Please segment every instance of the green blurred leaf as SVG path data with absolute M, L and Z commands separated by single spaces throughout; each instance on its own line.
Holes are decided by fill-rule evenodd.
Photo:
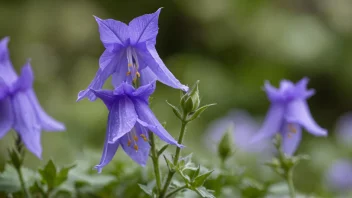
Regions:
M 147 186 L 142 184 L 138 184 L 138 185 L 147 195 L 152 196 L 153 190 L 154 189 L 152 189 Z
M 48 188 L 53 188 L 55 187 L 55 183 L 57 175 L 57 170 L 55 165 L 54 162 L 50 159 L 43 169 L 39 169 L 38 171 L 42 177 L 43 182 L 47 184 L 48 186 Z
M 167 101 L 166 102 L 172 109 L 175 115 L 181 120 L 182 120 L 182 115 L 179 109 L 178 108 Z
M 203 198 L 215 198 L 215 196 L 204 187 L 202 186 L 203 187 L 199 187 L 193 190 Z
M 168 148 L 169 144 L 164 145 L 159 151 L 158 150 L 157 156 L 159 156 Z
M 200 116 L 208 107 L 216 105 L 214 102 L 213 104 L 211 104 L 205 105 L 196 110 L 193 114 L 190 115 L 187 119 L 188 122 L 192 121 L 199 117 L 200 117 Z
M 58 173 L 57 176 L 55 183 L 55 186 L 59 186 L 60 185 L 68 179 L 68 175 L 69 171 L 75 167 L 77 166 L 75 165 L 70 165 L 70 166 L 62 168 Z
M 4 171 L 0 175 L 0 192 L 11 193 L 21 191 L 21 185 L 19 179 L 18 173 L 14 167 L 6 163 Z M 29 186 L 31 186 L 34 182 L 36 178 L 35 172 L 29 169 L 22 167 L 21 169 L 24 179 L 25 183 Z
M 210 171 L 209 171 L 201 175 L 197 176 L 194 180 L 192 184 L 195 187 L 199 187 L 203 185 L 206 180 L 211 174 L 214 171 L 212 170 Z

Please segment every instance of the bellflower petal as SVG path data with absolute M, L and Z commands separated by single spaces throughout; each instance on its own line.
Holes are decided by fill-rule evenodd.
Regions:
M 0 78 L 0 100 L 5 99 L 3 98 L 7 97 L 8 93 L 8 88 L 4 81 L 3 81 L 1 77 Z
M 1 109 L 0 118 L 0 138 L 2 138 L 7 132 L 11 130 L 14 121 L 14 117 L 12 108 L 10 98 L 6 98 L 1 100 L 0 101 L 0 111 Z
M 298 100 L 300 99 L 293 101 L 289 104 L 288 104 L 286 116 L 286 120 L 289 122 L 297 123 L 301 125 L 309 132 L 314 135 L 319 136 L 326 136 L 327 134 L 327 130 L 320 127 L 315 121 L 311 115 L 309 108 L 306 101 L 304 100 Z
M 310 80 L 306 77 L 302 79 L 296 83 L 296 89 L 298 93 L 302 98 L 302 99 L 306 99 L 310 97 L 315 94 L 315 90 L 313 89 L 307 89 L 307 86 L 309 81 Z
M 271 82 L 266 81 L 264 86 L 264 90 L 266 91 L 268 99 L 273 102 L 279 101 L 282 100 L 282 96 L 277 88 L 273 87 L 270 83 Z
M 114 102 L 117 98 L 113 93 L 113 91 L 109 90 L 91 90 L 96 96 L 97 97 L 101 99 L 104 103 L 108 109 L 110 111 L 112 107 Z
M 155 13 L 150 14 L 146 14 L 142 16 L 138 17 L 134 19 L 129 23 L 129 27 L 130 39 L 132 45 L 143 42 L 150 41 L 155 44 L 156 40 L 156 37 L 158 33 L 158 20 L 161 9 L 160 7 Z
M 0 41 L 0 76 L 8 86 L 12 84 L 12 83 L 16 81 L 17 77 L 15 70 L 14 70 L 9 56 L 8 45 L 9 39 L 10 38 L 6 37 Z
M 113 51 L 123 47 L 126 43 L 128 38 L 129 38 L 129 31 L 128 26 L 124 23 L 111 19 L 104 20 L 94 16 L 99 26 L 100 38 L 106 49 L 110 50 L 108 51 Z
M 126 134 L 131 131 L 135 124 L 137 119 L 137 115 L 132 102 L 128 97 L 124 96 L 125 97 L 121 97 L 113 104 L 109 114 L 108 122 L 109 136 L 109 143 L 113 143 Z
M 122 137 L 120 142 L 124 150 L 134 161 L 142 166 L 145 166 L 147 162 L 149 155 L 150 149 L 150 145 L 148 141 L 144 141 L 142 138 L 138 138 L 138 140 L 131 144 L 134 144 L 138 146 L 138 151 L 135 150 L 134 145 L 133 146 L 129 145 L 131 146 L 128 145 L 129 138 L 127 133 L 126 135 Z M 147 138 L 147 132 L 148 132 L 145 128 L 141 126 L 137 123 L 135 127 L 135 129 L 132 129 L 136 134 L 137 137 L 140 137 L 141 134 L 145 134 Z
M 101 173 L 103 168 L 104 167 L 110 162 L 116 153 L 117 150 L 119 146 L 119 141 L 115 141 L 117 142 L 111 144 L 107 142 L 109 141 L 109 135 L 110 133 L 108 129 L 107 128 L 105 141 L 104 146 L 104 147 L 101 159 L 99 164 L 94 167 L 98 172 L 99 173 Z
M 134 92 L 131 94 L 134 96 L 140 97 L 142 99 L 147 103 L 148 103 L 148 100 L 150 96 L 155 90 L 156 86 L 156 82 L 155 81 L 149 84 L 145 85 L 144 85 L 140 87 Z
M 97 72 L 96 75 L 90 84 L 87 89 L 79 92 L 77 101 L 79 101 L 86 97 L 91 101 L 97 100 L 96 99 L 96 97 L 94 93 L 92 93 L 91 89 L 96 90 L 98 90 L 102 88 L 105 82 L 109 77 L 111 75 L 118 69 L 123 67 L 124 66 L 119 64 L 124 62 L 125 61 L 121 61 L 124 57 L 123 58 L 123 53 L 118 53 L 120 54 L 115 55 L 109 52 L 105 51 L 103 55 L 101 57 L 99 63 L 100 61 L 100 67 Z M 125 72 L 124 74 L 120 74 L 122 75 L 126 75 Z
M 140 76 L 140 84 L 143 85 L 149 84 L 157 80 L 157 76 L 153 73 L 149 67 L 145 67 L 144 69 L 141 69 L 140 74 L 141 78 Z
M 175 145 L 179 147 L 183 147 L 182 145 L 178 144 L 176 140 L 167 132 L 157 119 L 145 101 L 138 100 L 134 100 L 135 108 L 139 118 L 137 121 L 138 121 L 138 123 L 147 128 L 154 133 L 161 139 L 166 142 L 170 144 Z
M 284 123 L 280 131 L 281 131 L 282 139 L 282 149 L 285 153 L 292 156 L 297 149 L 302 137 L 302 132 L 301 128 L 298 124 Z
M 19 91 L 16 95 L 14 95 L 12 100 L 15 119 L 13 127 L 20 135 L 23 142 L 29 151 L 30 151 L 34 154 L 40 159 L 42 151 L 40 140 L 40 127 L 39 123 L 37 119 L 35 110 L 26 94 Z
M 165 65 L 159 56 L 156 50 L 154 45 L 151 43 L 146 43 L 145 45 L 141 45 L 138 54 L 145 63 L 148 66 L 158 79 L 162 83 L 174 88 L 183 90 L 184 91 L 188 91 L 188 87 L 184 85 L 181 84 L 169 70 Z
M 258 134 L 255 135 L 251 142 L 252 143 L 254 143 L 265 138 L 266 138 L 270 137 L 279 132 L 283 119 L 285 107 L 281 104 L 273 104 L 270 108 L 266 116 L 264 123 L 262 127 L 259 131 Z
M 26 92 L 26 93 L 32 105 L 35 110 L 37 118 L 42 128 L 43 129 L 47 131 L 61 131 L 65 130 L 65 125 L 62 123 L 57 121 L 46 113 L 41 106 L 39 102 L 33 89 L 31 89 Z
M 10 91 L 14 92 L 19 91 L 24 91 L 28 89 L 31 89 L 33 84 L 34 78 L 32 69 L 29 62 L 28 62 L 22 67 L 21 74 L 14 84 L 13 83 L 12 90 Z

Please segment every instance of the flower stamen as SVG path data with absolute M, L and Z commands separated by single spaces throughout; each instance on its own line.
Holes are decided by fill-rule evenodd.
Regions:
M 147 137 L 143 134 L 140 135 L 145 142 L 149 141 L 148 140 Z
M 136 144 L 134 144 L 134 148 L 137 153 L 138 150 L 138 145 Z

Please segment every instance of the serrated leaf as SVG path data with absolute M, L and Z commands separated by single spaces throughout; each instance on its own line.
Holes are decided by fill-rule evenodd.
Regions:
M 198 167 L 192 176 L 192 179 L 196 178 L 199 174 L 200 172 L 200 165 L 198 165 Z
M 211 104 L 205 105 L 197 109 L 194 113 L 189 116 L 187 120 L 188 122 L 192 121 L 197 118 L 200 117 L 200 116 L 208 107 L 216 105 L 214 102 L 213 104 Z
M 181 120 L 182 120 L 182 116 L 180 110 L 178 108 L 167 101 L 166 102 L 172 109 L 175 115 Z
M 153 189 L 151 189 L 147 186 L 142 184 L 138 184 L 138 185 L 144 192 L 150 196 L 152 196 L 152 192 L 153 194 L 152 190 Z
M 53 161 L 51 160 L 50 159 L 43 169 L 39 169 L 38 171 L 42 177 L 42 180 L 47 184 L 49 188 L 51 188 L 55 187 L 55 182 L 57 174 L 57 170 L 55 165 Z
M 159 151 L 158 150 L 157 156 L 159 156 L 168 148 L 169 144 L 164 145 Z
M 216 198 L 215 196 L 204 187 L 202 186 L 203 187 L 199 187 L 194 190 L 199 195 L 203 198 Z
M 70 166 L 62 168 L 58 173 L 56 179 L 55 183 L 55 187 L 59 186 L 60 185 L 68 179 L 68 175 L 69 171 L 75 167 L 77 166 L 75 165 L 70 165 Z
M 212 169 L 211 171 L 209 171 L 203 174 L 196 177 L 193 182 L 193 186 L 195 187 L 199 187 L 203 185 L 206 180 L 211 174 L 213 171 Z

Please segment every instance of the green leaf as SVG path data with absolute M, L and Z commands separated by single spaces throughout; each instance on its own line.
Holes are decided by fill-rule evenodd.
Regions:
M 169 144 L 164 145 L 158 152 L 157 155 L 158 157 L 168 148 Z
M 199 195 L 203 198 L 215 198 L 215 196 L 204 187 L 202 186 L 203 187 L 199 187 L 193 190 Z
M 138 185 L 144 192 L 150 196 L 152 196 L 153 190 L 152 192 L 152 188 L 151 190 L 148 186 L 142 184 L 138 184 Z
M 11 193 L 21 191 L 21 186 L 18 174 L 15 168 L 9 164 L 6 164 L 5 167 L 4 171 L 0 175 L 0 192 Z M 22 167 L 21 170 L 25 183 L 29 186 L 31 186 L 34 182 L 36 178 L 35 176 L 35 172 L 29 169 Z
M 211 104 L 205 105 L 196 110 L 195 112 L 188 117 L 187 122 L 193 121 L 195 119 L 199 117 L 200 117 L 200 116 L 208 107 L 216 105 L 214 102 L 213 104 Z
M 182 120 L 182 115 L 179 109 L 178 108 L 167 101 L 166 102 L 172 109 L 175 115 L 181 120 Z
M 175 165 L 168 159 L 167 158 L 164 154 L 163 156 L 164 158 L 170 171 L 173 172 L 175 172 Z
M 193 173 L 192 178 L 193 180 L 195 178 L 199 175 L 201 166 L 199 164 L 197 170 Z
M 203 185 L 206 180 L 211 174 L 213 171 L 212 169 L 211 171 L 209 171 L 203 174 L 196 177 L 193 182 L 193 186 L 195 187 L 199 187 Z
M 59 186 L 60 185 L 68 179 L 68 175 L 69 171 L 75 167 L 77 165 L 70 165 L 70 166 L 62 168 L 58 173 L 57 176 L 55 183 L 55 187 Z
M 55 187 L 55 183 L 57 174 L 57 170 L 55 165 L 53 161 L 51 160 L 50 159 L 43 169 L 39 169 L 38 171 L 42 177 L 43 182 L 47 184 L 48 186 L 48 188 L 53 188 Z

